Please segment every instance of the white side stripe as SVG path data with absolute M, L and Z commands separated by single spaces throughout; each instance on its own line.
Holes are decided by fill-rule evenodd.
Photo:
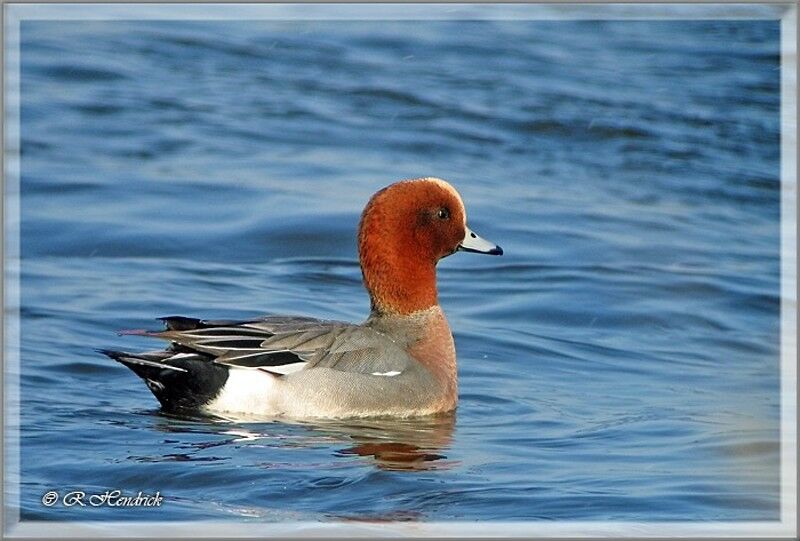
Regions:
M 401 374 L 403 372 L 397 371 L 389 371 L 384 373 L 376 372 L 372 373 L 372 375 L 377 376 L 382 376 L 391 377 L 396 376 Z
M 264 366 L 258 367 L 267 371 L 280 374 L 285 375 L 298 371 L 302 369 L 306 366 L 306 362 L 297 362 L 293 363 L 275 366 Z

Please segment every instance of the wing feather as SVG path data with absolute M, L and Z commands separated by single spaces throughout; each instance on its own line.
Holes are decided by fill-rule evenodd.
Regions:
M 218 321 L 173 316 L 162 319 L 167 327 L 162 331 L 136 332 L 170 341 L 171 345 L 163 354 L 167 356 L 178 354 L 198 354 L 211 362 L 240 367 L 260 368 L 279 375 L 283 375 L 302 369 L 325 367 L 343 371 L 366 373 L 402 373 L 412 360 L 403 347 L 384 334 L 370 327 L 334 321 L 300 317 L 267 316 L 259 319 L 240 321 Z M 143 360 L 158 363 L 164 361 L 167 357 L 144 358 Z

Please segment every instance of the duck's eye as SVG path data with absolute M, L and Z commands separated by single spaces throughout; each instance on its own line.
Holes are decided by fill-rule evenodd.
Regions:
M 441 207 L 443 208 L 439 208 L 437 213 L 437 217 L 442 220 L 448 220 L 450 216 L 450 211 L 445 207 Z

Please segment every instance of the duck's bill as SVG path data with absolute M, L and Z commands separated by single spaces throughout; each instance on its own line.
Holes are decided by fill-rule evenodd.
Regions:
M 464 239 L 458 247 L 458 251 L 462 251 L 494 255 L 503 255 L 503 249 L 499 246 L 480 237 L 467 227 L 465 227 L 466 233 Z

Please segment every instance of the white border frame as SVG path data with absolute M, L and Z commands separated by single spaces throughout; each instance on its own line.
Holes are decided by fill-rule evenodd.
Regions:
M 16 537 L 173 537 L 196 538 L 223 537 L 444 537 L 475 538 L 504 537 L 656 537 L 675 536 L 708 537 L 796 537 L 797 531 L 797 290 L 796 286 L 797 176 L 797 3 L 734 4 L 539 4 L 271 4 L 5 4 L 4 9 L 4 264 L 3 395 L 4 417 L 4 535 Z M 19 227 L 19 114 L 20 96 L 19 31 L 22 20 L 149 20 L 295 20 L 316 19 L 339 20 L 493 20 L 576 19 L 781 19 L 781 423 L 781 521 L 745 522 L 436 522 L 371 524 L 302 522 L 282 523 L 238 523 L 234 520 L 193 522 L 19 522 L 20 463 L 19 458 L 19 280 L 20 276 Z

